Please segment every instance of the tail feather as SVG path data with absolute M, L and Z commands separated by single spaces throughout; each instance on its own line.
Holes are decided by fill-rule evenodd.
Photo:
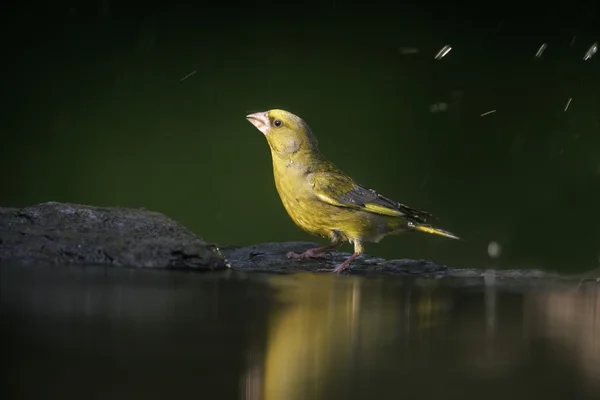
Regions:
M 456 239 L 460 239 L 459 237 L 455 235 L 450 232 L 429 226 L 430 225 L 420 225 L 414 224 L 413 229 L 423 232 L 442 236 L 449 238 Z

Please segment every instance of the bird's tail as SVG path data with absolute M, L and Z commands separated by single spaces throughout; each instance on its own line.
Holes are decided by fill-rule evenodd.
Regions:
M 424 225 L 414 224 L 413 227 L 415 230 L 427 233 L 432 234 L 443 236 L 449 238 L 456 239 L 460 239 L 459 237 L 455 235 L 450 232 L 444 230 L 438 229 L 428 225 Z

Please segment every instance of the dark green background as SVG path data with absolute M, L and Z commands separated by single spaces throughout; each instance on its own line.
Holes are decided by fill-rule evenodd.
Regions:
M 367 253 L 389 257 L 431 258 L 455 267 L 525 267 L 580 271 L 596 267 L 600 261 L 600 55 L 583 62 L 585 51 L 599 38 L 596 2 L 576 2 L 523 9 L 516 2 L 459 9 L 423 3 L 398 6 L 352 5 L 345 2 L 223 4 L 219 10 L 185 3 L 75 2 L 21 2 L 2 17 L 3 87 L 0 206 L 23 206 L 46 201 L 142 207 L 168 214 L 211 242 L 241 245 L 264 241 L 315 240 L 294 226 L 281 205 L 273 184 L 269 150 L 263 136 L 243 118 L 246 114 L 277 107 L 291 111 L 306 119 L 319 139 L 322 152 L 357 181 L 411 206 L 426 209 L 440 218 L 435 224 L 465 237 L 463 243 L 421 234 L 387 238 L 378 245 L 367 245 Z M 498 259 L 488 258 L 489 242 L 498 241 L 503 251 Z M 447 43 L 454 49 L 440 61 L 433 57 Z M 418 47 L 418 54 L 402 55 L 401 47 Z M 431 106 L 445 102 L 448 110 L 433 113 Z M 540 59 L 534 54 L 544 41 L 549 45 Z

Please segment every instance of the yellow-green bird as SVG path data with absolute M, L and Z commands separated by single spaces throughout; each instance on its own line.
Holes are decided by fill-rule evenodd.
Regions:
M 285 208 L 292 220 L 301 228 L 309 233 L 331 239 L 330 245 L 310 249 L 302 253 L 289 252 L 287 258 L 325 258 L 324 251 L 332 248 L 346 240 L 354 245 L 354 254 L 332 270 L 336 274 L 344 271 L 356 257 L 364 252 L 364 242 L 379 242 L 384 236 L 410 231 L 420 231 L 458 239 L 454 234 L 425 224 L 426 220 L 431 214 L 425 211 L 414 209 L 385 197 L 372 190 L 358 184 L 327 160 L 318 149 L 317 141 L 309 127 L 300 117 L 283 110 L 275 109 L 264 112 L 256 112 L 245 117 L 265 135 L 271 150 L 275 185 Z

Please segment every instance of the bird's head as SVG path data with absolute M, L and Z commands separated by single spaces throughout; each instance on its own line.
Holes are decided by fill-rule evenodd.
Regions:
M 265 112 L 259 112 L 247 115 L 246 118 L 260 131 L 264 134 L 273 153 L 275 153 L 280 156 L 288 156 L 299 153 L 309 152 L 313 152 L 317 150 L 317 141 L 307 124 L 299 117 L 287 111 L 277 109 L 273 109 Z

